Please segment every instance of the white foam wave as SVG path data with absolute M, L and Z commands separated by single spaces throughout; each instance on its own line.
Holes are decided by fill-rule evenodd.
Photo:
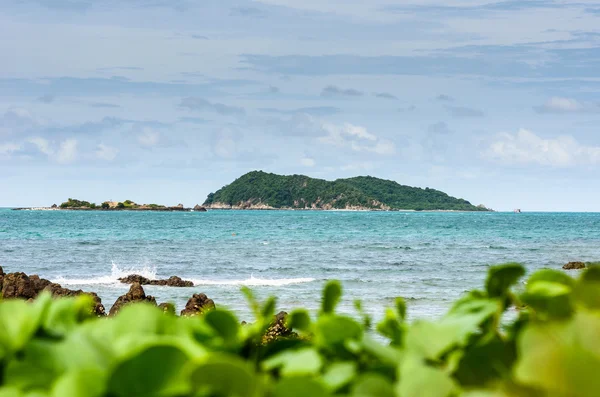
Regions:
M 145 265 L 142 267 L 127 267 L 121 268 L 112 261 L 111 271 L 110 275 L 87 278 L 77 278 L 59 277 L 53 280 L 55 282 L 62 285 L 96 285 L 117 284 L 121 283 L 117 280 L 120 278 L 132 274 L 138 274 L 149 279 L 156 279 L 156 267 Z
M 265 279 L 252 277 L 242 280 L 216 280 L 196 279 L 192 279 L 195 286 L 207 285 L 222 286 L 228 285 L 235 286 L 282 286 L 296 284 L 314 282 L 315 278 L 298 278 L 276 279 Z

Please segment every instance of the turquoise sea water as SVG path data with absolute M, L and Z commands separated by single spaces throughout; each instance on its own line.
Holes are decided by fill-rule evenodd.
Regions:
M 438 316 L 455 299 L 468 290 L 481 287 L 489 265 L 518 260 L 530 271 L 546 267 L 559 269 L 566 261 L 600 261 L 600 213 L 451 213 L 272 211 L 210 211 L 205 213 L 17 211 L 0 209 L 0 264 L 6 272 L 21 271 L 42 276 L 69 288 L 96 291 L 108 309 L 118 296 L 126 292 L 129 286 L 116 282 L 118 277 L 132 273 L 159 278 L 175 275 L 194 281 L 194 288 L 145 287 L 147 293 L 155 296 L 159 302 L 172 301 L 181 309 L 193 293 L 204 292 L 219 305 L 231 308 L 243 319 L 250 319 L 249 312 L 240 292 L 240 285 L 248 285 L 261 297 L 272 295 L 278 296 L 278 308 L 287 310 L 300 306 L 316 309 L 319 305 L 321 289 L 326 279 L 337 279 L 343 282 L 345 297 L 340 310 L 353 313 L 353 299 L 361 299 L 368 312 L 381 316 L 384 306 L 393 304 L 394 296 L 407 298 L 411 318 Z

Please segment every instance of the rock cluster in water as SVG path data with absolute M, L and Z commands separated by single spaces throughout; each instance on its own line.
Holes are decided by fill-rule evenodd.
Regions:
M 586 266 L 587 265 L 583 262 L 569 262 L 563 266 L 563 269 L 568 270 L 584 269 Z
M 43 290 L 49 291 L 53 297 L 72 297 L 84 294 L 91 296 L 94 302 L 94 313 L 99 316 L 105 316 L 106 313 L 100 297 L 96 293 L 90 292 L 85 292 L 81 290 L 72 290 L 62 287 L 61 285 L 39 277 L 38 275 L 29 276 L 21 272 L 9 273 L 5 274 L 1 266 L 0 268 L 0 291 L 4 299 L 19 298 L 29 300 L 36 298 Z
M 172 276 L 168 279 L 158 280 L 152 280 L 137 274 L 133 274 L 122 278 L 117 279 L 122 283 L 129 284 L 139 283 L 141 285 L 170 286 L 168 287 L 193 287 L 194 285 L 192 281 L 184 280 L 177 276 Z

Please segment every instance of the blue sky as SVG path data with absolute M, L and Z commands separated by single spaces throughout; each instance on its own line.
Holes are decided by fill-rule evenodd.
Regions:
M 193 205 L 204 201 L 206 195 L 244 173 L 256 169 L 285 174 L 297 173 L 328 179 L 368 174 L 415 186 L 434 188 L 498 210 L 600 211 L 600 1 L 443 1 L 275 0 L 245 1 L 233 0 L 3 0 L 0 9 L 0 206 L 47 205 L 73 197 L 99 202 L 109 199 Z

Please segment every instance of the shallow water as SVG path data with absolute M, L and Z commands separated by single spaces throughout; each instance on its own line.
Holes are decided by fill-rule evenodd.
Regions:
M 194 288 L 144 287 L 147 293 L 155 296 L 159 302 L 172 300 L 180 310 L 193 293 L 204 292 L 219 305 L 233 309 L 241 319 L 250 319 L 249 311 L 239 289 L 243 285 L 250 286 L 259 297 L 277 295 L 279 308 L 287 310 L 300 306 L 316 309 L 319 305 L 321 289 L 326 279 L 337 279 L 343 282 L 345 297 L 339 310 L 353 314 L 353 299 L 361 299 L 367 311 L 379 317 L 397 295 L 407 298 L 411 318 L 433 317 L 442 314 L 452 301 L 468 290 L 482 287 L 489 265 L 512 261 L 522 262 L 529 271 L 545 267 L 558 268 L 568 261 L 600 261 L 600 213 L 429 213 L 395 212 L 249 211 L 210 211 L 205 213 L 16 211 L 0 209 L 0 264 L 6 272 L 19 271 L 42 276 L 70 288 L 96 291 L 107 308 L 129 287 L 118 282 L 117 278 L 134 272 L 152 278 L 166 278 L 174 274 L 194 282 Z

